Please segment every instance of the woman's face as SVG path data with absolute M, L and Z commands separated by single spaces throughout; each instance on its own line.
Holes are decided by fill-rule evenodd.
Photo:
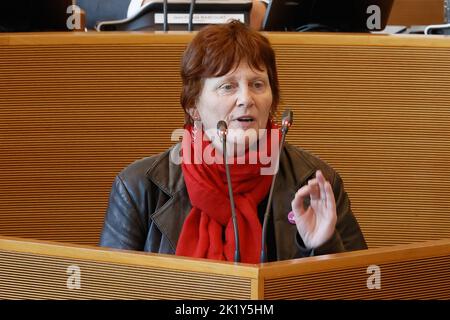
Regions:
M 223 149 L 219 139 L 211 136 L 217 134 L 217 125 L 218 121 L 223 120 L 228 124 L 228 131 L 227 142 L 233 144 L 235 154 L 241 154 L 255 141 L 248 137 L 257 134 L 259 138 L 263 134 L 259 130 L 266 129 L 273 98 L 268 76 L 267 70 L 260 71 L 251 69 L 246 62 L 241 62 L 239 66 L 224 76 L 219 77 L 205 78 L 201 93 L 196 104 L 196 111 L 202 122 L 203 128 L 208 136 L 213 142 L 214 146 L 220 150 Z

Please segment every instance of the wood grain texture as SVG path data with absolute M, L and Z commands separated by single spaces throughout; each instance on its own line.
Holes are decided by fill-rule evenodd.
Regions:
M 260 268 L 260 275 L 264 280 L 264 299 L 374 299 L 450 299 L 450 240 L 440 240 L 413 244 L 351 252 L 320 257 L 306 258 L 288 262 L 269 263 Z M 370 278 L 373 274 L 373 267 L 378 268 L 380 283 L 379 288 L 369 288 L 368 283 L 373 283 Z
M 214 275 L 198 272 L 171 271 L 166 268 L 157 268 L 121 265 L 112 263 L 92 262 L 88 260 L 67 259 L 22 253 L 12 253 L 0 251 L 1 268 L 0 275 L 0 298 L 5 299 L 237 299 L 249 299 L 251 290 L 250 279 L 244 279 L 234 276 Z M 75 266 L 81 269 L 81 290 L 70 290 L 67 286 L 68 275 L 67 270 L 71 266 Z
M 163 151 L 173 143 L 170 138 L 173 130 L 183 126 L 183 114 L 179 104 L 179 63 L 182 52 L 192 35 L 180 33 L 170 35 L 135 33 L 131 34 L 52 33 L 0 35 L 0 185 L 0 234 L 5 235 L 93 245 L 97 245 L 108 200 L 108 195 L 114 176 L 131 161 Z M 293 34 L 268 34 L 277 53 L 282 95 L 282 107 L 289 106 L 295 112 L 294 123 L 287 140 L 312 152 L 332 165 L 342 176 L 355 213 L 371 248 L 438 239 L 450 238 L 449 198 L 450 180 L 450 79 L 450 44 L 445 37 L 394 37 L 365 35 Z
M 72 245 L 40 241 L 28 241 L 18 238 L 0 237 L 0 299 L 251 299 L 252 280 L 257 278 L 257 268 L 252 265 L 217 262 L 201 259 L 187 259 L 170 255 L 161 255 L 130 251 L 123 251 L 79 245 Z M 71 289 L 66 285 L 71 274 L 67 268 L 78 267 L 80 278 L 80 289 Z
M 398 299 L 406 300 L 413 299 L 439 299 L 446 300 L 450 299 L 450 275 L 448 271 L 450 267 L 450 256 L 403 262 L 377 265 L 381 271 L 381 286 L 379 290 L 367 288 L 367 280 L 371 274 L 367 272 L 367 266 L 303 275 L 279 279 L 267 280 L 265 288 L 265 299 L 337 299 L 341 300 Z
M 441 24 L 445 22 L 444 7 L 444 0 L 395 0 L 393 4 L 392 10 L 389 18 L 388 23 L 392 25 L 407 25 L 405 26 L 418 25 Z
M 0 237 L 0 299 L 282 299 L 450 299 L 450 239 L 379 248 L 255 265 L 215 261 L 110 249 L 7 237 Z M 373 274 L 367 269 L 374 266 L 379 267 L 380 289 L 369 289 L 367 284 Z M 80 288 L 70 288 L 72 274 L 69 267 L 78 269 Z

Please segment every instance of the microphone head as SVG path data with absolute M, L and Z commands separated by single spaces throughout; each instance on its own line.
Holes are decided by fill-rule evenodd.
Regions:
M 227 134 L 227 125 L 225 121 L 221 120 L 217 123 L 217 133 L 218 135 L 221 139 L 225 139 Z
M 287 130 L 288 130 L 291 125 L 292 125 L 293 119 L 293 113 L 290 109 L 286 109 L 283 114 L 282 121 L 282 129 Z

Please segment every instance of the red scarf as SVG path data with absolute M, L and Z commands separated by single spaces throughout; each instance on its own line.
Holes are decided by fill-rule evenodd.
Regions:
M 194 143 L 192 143 L 192 127 L 188 126 L 185 131 L 182 143 L 183 156 L 182 171 L 192 207 L 183 225 L 176 249 L 176 255 L 231 261 L 234 261 L 235 242 L 233 225 L 231 215 L 231 208 L 228 191 L 225 168 L 223 164 L 205 164 L 203 160 L 201 164 L 195 164 L 193 160 L 194 150 Z M 261 225 L 258 217 L 257 206 L 267 195 L 270 187 L 272 175 L 261 175 L 261 168 L 271 165 L 262 165 L 259 161 L 255 164 L 237 164 L 235 160 L 233 164 L 229 164 L 235 203 L 239 235 L 241 262 L 252 263 L 259 263 L 261 248 Z M 270 129 L 276 128 L 272 125 L 267 132 L 267 143 L 260 143 L 259 149 L 263 147 L 266 155 L 270 156 Z M 201 148 L 203 152 L 206 147 L 212 148 L 211 142 L 202 140 Z M 190 154 L 191 160 L 189 164 L 187 160 L 186 154 Z M 249 150 L 245 156 L 249 158 Z M 200 139 L 204 137 L 202 132 Z

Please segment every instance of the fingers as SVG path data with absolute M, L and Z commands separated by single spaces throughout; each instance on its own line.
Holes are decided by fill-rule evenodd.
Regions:
M 326 204 L 327 208 L 332 209 L 328 211 L 330 212 L 335 212 L 336 208 L 335 198 L 334 195 L 331 185 L 328 181 L 326 181 L 325 186 L 326 200 Z
M 311 200 L 316 200 L 320 199 L 320 190 L 318 182 L 319 181 L 315 178 L 308 181 L 308 185 L 310 188 L 310 194 Z
M 326 207 L 328 207 L 329 201 L 334 199 L 334 196 L 331 189 L 331 191 L 331 193 L 327 191 L 326 185 L 330 183 L 325 179 L 325 178 L 323 174 L 320 170 L 317 170 L 315 178 L 308 181 L 308 184 L 310 192 L 310 196 L 311 200 L 315 200 L 320 201 L 320 204 Z M 332 195 L 333 197 L 332 199 L 330 199 L 330 195 Z M 331 186 L 330 184 L 330 190 Z
M 291 206 L 294 212 L 294 213 L 298 214 L 303 215 L 305 211 L 305 209 L 303 205 L 304 198 L 310 194 L 310 187 L 309 185 L 305 185 L 298 190 L 295 195 L 294 198 L 291 203 Z
M 325 178 L 320 170 L 319 169 L 316 173 L 316 178 L 312 179 L 308 181 L 308 185 L 310 188 L 310 194 L 311 200 L 319 200 L 323 201 L 324 205 L 326 200 L 325 183 L 326 182 Z
M 329 208 L 335 209 L 335 200 L 334 195 L 331 184 L 325 178 L 323 174 L 319 169 L 316 174 L 320 190 L 321 198 L 325 203 L 326 207 Z
M 317 179 L 320 192 L 320 199 L 326 207 L 327 201 L 327 194 L 325 190 L 325 183 L 327 182 L 323 174 L 319 169 L 316 173 L 316 179 Z
M 309 196 L 312 201 L 314 200 L 319 201 L 319 205 L 323 206 L 326 208 L 335 208 L 335 201 L 333 191 L 331 185 L 325 178 L 322 172 L 318 170 L 315 178 L 308 181 L 308 184 L 299 189 L 295 195 L 294 199 L 292 202 L 292 208 L 302 211 L 299 213 L 304 213 L 305 209 L 303 205 L 303 201 L 305 197 Z

